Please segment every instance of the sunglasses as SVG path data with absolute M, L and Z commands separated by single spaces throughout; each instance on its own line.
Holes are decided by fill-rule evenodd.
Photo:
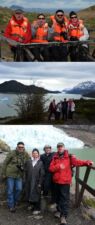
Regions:
M 43 17 L 41 17 L 37 19 L 43 20 L 46 18 Z
M 58 17 L 63 17 L 65 15 L 61 14 L 57 14 Z

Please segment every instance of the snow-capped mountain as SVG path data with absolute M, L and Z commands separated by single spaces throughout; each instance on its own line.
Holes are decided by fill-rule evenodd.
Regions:
M 79 84 L 72 88 L 73 89 L 67 90 L 65 88 L 65 92 L 67 93 L 78 94 L 84 94 L 88 92 L 93 91 L 95 90 L 95 82 L 90 81 L 86 81 L 86 82 L 79 83 Z

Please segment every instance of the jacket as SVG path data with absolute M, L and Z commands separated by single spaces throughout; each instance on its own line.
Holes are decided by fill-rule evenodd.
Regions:
M 25 165 L 25 186 L 26 200 L 33 202 L 38 202 L 40 197 L 41 188 L 39 190 L 39 185 L 42 186 L 43 181 L 44 177 L 44 169 L 43 164 L 41 160 L 38 160 L 34 167 L 33 168 L 32 161 L 30 158 L 29 161 L 28 159 Z
M 83 160 L 77 159 L 73 154 L 70 158 L 70 156 L 67 150 L 64 150 L 64 153 L 62 157 L 59 156 L 58 153 L 55 154 L 50 164 L 49 170 L 53 173 L 53 182 L 59 184 L 71 184 L 72 180 L 72 172 L 71 167 L 74 166 L 84 166 L 89 165 L 90 160 Z M 60 166 L 62 164 L 64 165 L 64 169 L 61 169 Z
M 54 16 L 50 16 L 50 20 L 51 19 L 53 24 L 52 27 L 53 31 L 52 29 L 53 36 L 52 34 L 53 38 L 54 41 L 67 42 L 67 38 L 64 38 L 63 32 L 64 34 L 64 32 L 67 33 L 68 25 L 66 18 L 66 16 L 64 22 L 61 26 L 58 22 L 57 22 Z
M 26 151 L 22 152 L 24 153 L 20 153 L 16 150 L 14 150 L 9 153 L 8 154 L 4 162 L 2 169 L 2 175 L 6 177 L 18 178 L 22 178 L 24 174 L 24 165 L 27 159 L 28 160 L 30 157 Z
M 74 26 L 71 22 L 70 20 L 69 23 L 68 28 L 69 36 L 72 37 L 77 37 L 78 39 L 82 36 L 84 35 L 84 25 L 82 20 L 79 20 L 79 22 L 78 26 Z
M 32 27 L 32 32 L 34 37 L 31 41 L 35 43 L 40 43 L 49 42 L 47 41 L 48 37 L 48 25 L 46 22 L 42 27 L 38 26 L 40 27 L 36 28 L 33 26 Z
M 23 19 L 19 21 L 18 22 L 14 16 L 13 15 L 9 22 L 5 30 L 4 35 L 5 37 L 9 38 L 18 42 L 27 43 L 31 42 L 32 35 L 31 30 L 31 26 L 27 18 L 25 17 L 23 17 Z

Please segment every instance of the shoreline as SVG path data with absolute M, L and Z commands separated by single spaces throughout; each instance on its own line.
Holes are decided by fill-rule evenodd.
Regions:
M 85 146 L 85 147 L 89 147 L 91 148 L 95 147 L 95 129 L 94 131 L 95 126 L 91 126 L 85 125 L 84 128 L 81 126 L 76 126 L 78 125 L 73 126 L 69 125 L 71 126 L 69 126 L 59 125 L 55 127 L 58 128 L 62 130 L 68 134 L 69 136 L 74 137 L 78 139 L 79 139 L 84 142 Z

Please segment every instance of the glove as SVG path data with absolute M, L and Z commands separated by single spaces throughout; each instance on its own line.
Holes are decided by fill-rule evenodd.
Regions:
M 87 160 L 86 163 L 87 166 L 91 166 L 95 163 L 93 161 Z
M 61 36 L 66 40 L 68 40 L 68 37 L 66 32 L 61 32 L 60 35 Z

